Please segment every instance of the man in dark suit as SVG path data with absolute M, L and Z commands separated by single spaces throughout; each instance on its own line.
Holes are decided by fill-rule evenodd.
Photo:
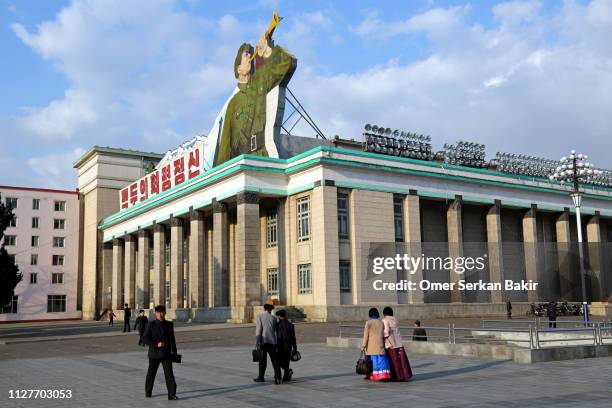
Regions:
M 425 329 L 421 328 L 421 324 L 420 320 L 416 320 L 414 323 L 413 336 L 413 341 L 427 341 L 427 334 Z
M 131 309 L 129 308 L 127 303 L 126 302 L 124 309 L 124 323 L 123 332 L 130 332 L 130 325 L 131 313 Z
M 293 351 L 297 350 L 295 331 L 294 325 L 286 317 L 286 311 L 283 309 L 276 311 L 276 316 L 278 316 L 279 320 L 277 327 L 277 356 L 279 364 L 283 372 L 282 382 L 291 382 L 293 371 L 290 367 L 291 356 Z
M 177 354 L 177 350 L 174 332 L 173 323 L 165 320 L 166 307 L 162 305 L 155 306 L 155 313 L 156 319 L 148 323 L 143 336 L 143 342 L 149 346 L 148 356 L 149 360 L 149 365 L 146 379 L 145 390 L 145 394 L 147 398 L 151 398 L 154 381 L 160 363 L 163 367 L 168 394 L 168 400 L 177 400 L 176 391 L 176 384 L 173 372 L 171 355 Z

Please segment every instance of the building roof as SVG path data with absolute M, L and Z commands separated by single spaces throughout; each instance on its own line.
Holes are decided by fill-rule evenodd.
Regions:
M 77 195 L 78 193 L 78 189 L 72 190 L 50 189 L 44 188 L 26 187 L 14 186 L 10 186 L 0 185 L 0 190 L 6 189 L 7 190 L 13 190 L 30 191 L 47 192 L 52 193 L 73 194 Z
M 152 152 L 145 152 L 134 150 L 117 148 L 97 146 L 97 145 L 91 148 L 72 164 L 74 168 L 78 168 L 95 153 L 104 153 L 114 155 L 129 156 L 142 157 L 156 159 L 161 159 L 165 156 L 163 154 Z

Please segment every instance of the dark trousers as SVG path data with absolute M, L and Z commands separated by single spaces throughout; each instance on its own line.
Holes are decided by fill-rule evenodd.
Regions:
M 124 320 L 123 332 L 130 332 L 130 323 L 129 319 L 125 319 L 127 320 Z
M 512 312 L 510 311 L 507 312 L 507 317 L 508 319 L 512 319 Z
M 280 379 L 281 377 L 280 368 L 278 362 L 277 354 L 276 349 L 276 345 L 270 344 L 263 344 L 261 347 L 266 353 L 270 358 L 274 371 L 274 377 Z M 259 378 L 264 378 L 265 373 L 267 366 L 267 356 L 263 360 L 259 362 Z
M 152 393 L 155 378 L 158 368 L 161 362 L 163 367 L 165 380 L 168 392 L 168 396 L 176 396 L 176 384 L 173 372 L 172 363 L 171 359 L 169 357 L 164 359 L 149 359 L 149 365 L 146 378 L 145 391 L 146 395 L 151 395 Z
M 113 326 L 114 328 L 114 320 L 111 318 L 109 321 L 109 326 Z
M 288 381 L 290 376 L 289 374 L 291 357 L 291 347 L 290 349 L 279 347 L 277 353 L 277 357 L 279 365 L 283 372 L 282 380 Z
M 556 320 L 556 316 L 555 318 L 549 318 L 549 328 L 557 328 Z
M 144 332 L 140 332 L 139 330 L 139 340 L 138 345 L 142 346 L 146 346 L 145 345 L 142 339 Z

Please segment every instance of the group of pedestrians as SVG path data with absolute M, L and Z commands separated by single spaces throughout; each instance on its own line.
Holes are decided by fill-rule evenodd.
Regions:
M 275 306 L 270 302 L 264 303 L 264 311 L 256 316 L 256 350 L 263 350 L 263 357 L 258 360 L 258 376 L 253 380 L 256 382 L 264 382 L 267 365 L 267 359 L 270 358 L 274 372 L 274 380 L 275 384 L 290 382 L 294 371 L 290 368 L 290 363 L 297 350 L 297 345 L 294 325 L 287 318 L 286 311 L 282 309 L 276 312 L 276 318 L 271 314 Z
M 390 306 L 383 309 L 383 317 L 381 320 L 378 309 L 372 307 L 369 311 L 369 318 L 365 323 L 362 346 L 365 353 L 372 362 L 372 369 L 371 373 L 367 374 L 364 379 L 376 381 L 407 381 L 413 376 L 412 371 L 404 349 L 398 323 Z

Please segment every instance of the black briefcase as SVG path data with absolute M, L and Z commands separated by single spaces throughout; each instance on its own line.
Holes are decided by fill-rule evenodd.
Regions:
M 178 354 L 171 354 L 171 361 L 174 363 L 178 363 L 179 365 L 182 361 L 182 355 Z
M 256 347 L 252 352 L 252 356 L 253 362 L 262 362 L 266 360 L 266 353 L 263 349 Z

